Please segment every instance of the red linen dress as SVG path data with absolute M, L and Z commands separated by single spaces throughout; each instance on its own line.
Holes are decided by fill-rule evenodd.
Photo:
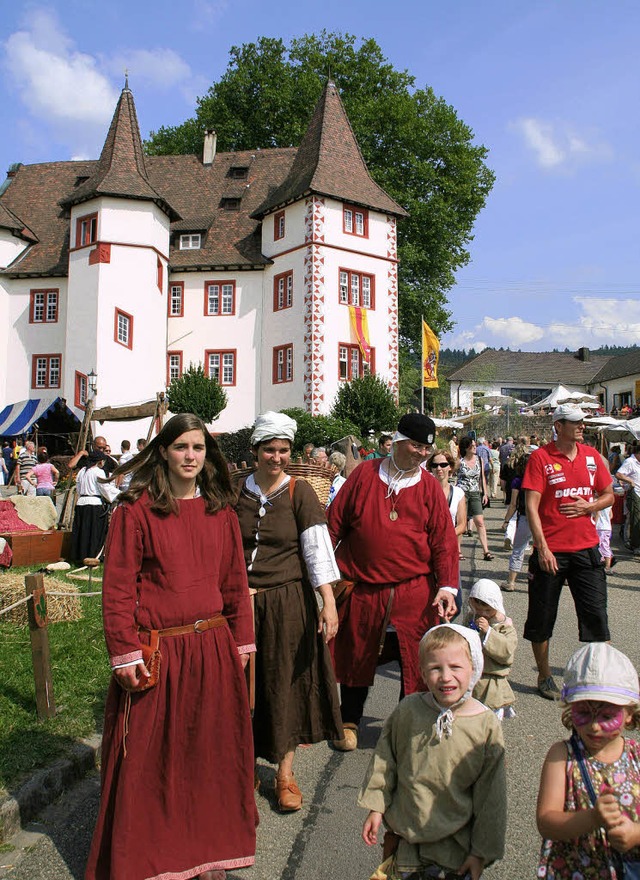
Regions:
M 186 880 L 209 870 L 244 867 L 254 863 L 257 815 L 253 790 L 253 750 L 246 684 L 238 652 L 254 650 L 250 602 L 237 518 L 230 507 L 207 516 L 202 497 L 179 502 L 179 515 L 162 516 L 151 511 L 148 496 L 118 508 L 113 515 L 108 538 L 103 590 L 105 638 L 113 666 L 140 657 L 137 627 L 158 629 L 188 624 L 223 613 L 229 624 L 203 632 L 161 639 L 162 662 L 159 685 L 145 692 L 132 695 L 127 737 L 123 742 L 126 694 L 113 679 L 106 704 L 102 758 L 102 799 L 86 872 L 86 880 Z
M 378 657 L 378 649 L 391 587 L 395 590 L 390 622 L 397 631 L 406 695 L 423 688 L 418 661 L 419 640 L 429 628 L 438 623 L 437 610 L 431 606 L 439 587 L 458 588 L 458 544 L 447 503 L 439 483 L 433 476 L 422 470 L 418 484 L 403 488 L 392 502 L 398 517 L 391 521 L 392 501 L 386 497 L 389 488 L 378 476 L 383 459 L 363 462 L 349 477 L 329 508 L 329 529 L 336 551 L 338 566 L 345 577 L 357 582 L 349 600 L 339 608 L 340 627 L 332 646 L 337 682 L 353 687 L 373 685 Z

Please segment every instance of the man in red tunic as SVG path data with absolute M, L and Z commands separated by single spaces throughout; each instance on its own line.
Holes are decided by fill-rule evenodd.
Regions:
M 455 596 L 458 590 L 458 546 L 451 516 L 440 484 L 421 467 L 430 452 L 435 436 L 435 424 L 425 415 L 407 414 L 400 419 L 390 458 L 364 461 L 353 471 L 329 508 L 329 528 L 336 550 L 336 559 L 343 577 L 356 583 L 350 597 L 340 608 L 338 633 L 332 644 L 337 681 L 341 684 L 341 709 L 345 738 L 334 743 L 339 750 L 350 751 L 357 747 L 357 731 L 369 689 L 373 683 L 378 663 L 399 659 L 402 673 L 401 697 L 421 688 L 418 654 L 419 640 L 430 627 L 455 615 Z

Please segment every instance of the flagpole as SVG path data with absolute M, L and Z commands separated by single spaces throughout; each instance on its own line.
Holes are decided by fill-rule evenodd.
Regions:
M 421 383 L 421 414 L 425 415 L 424 414 L 424 355 L 425 357 L 424 348 L 424 332 L 423 328 L 424 316 L 421 316 L 421 365 L 420 369 Z

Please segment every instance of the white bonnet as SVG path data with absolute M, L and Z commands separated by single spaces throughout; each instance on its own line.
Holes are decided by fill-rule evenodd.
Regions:
M 469 598 L 475 598 L 485 603 L 497 611 L 506 616 L 501 590 L 497 583 L 487 578 L 481 578 L 473 586 L 470 592 Z
M 472 674 L 469 689 L 463 699 L 468 698 L 482 675 L 484 663 L 481 640 L 477 632 L 467 627 L 452 623 L 445 623 L 432 628 L 423 636 L 422 641 L 431 633 L 441 628 L 446 627 L 452 629 L 460 635 L 468 642 L 471 654 L 472 668 Z
M 268 411 L 257 416 L 251 439 L 251 445 L 254 446 L 264 441 L 276 438 L 289 440 L 292 444 L 298 427 L 296 421 L 283 413 Z

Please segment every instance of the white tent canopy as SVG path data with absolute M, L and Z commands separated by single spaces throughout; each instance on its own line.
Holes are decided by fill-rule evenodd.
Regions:
M 571 391 L 560 383 L 548 396 L 532 405 L 531 409 L 554 408 L 560 404 L 570 402 L 578 404 L 579 403 L 588 401 L 593 402 L 597 401 L 596 396 L 579 391 Z

